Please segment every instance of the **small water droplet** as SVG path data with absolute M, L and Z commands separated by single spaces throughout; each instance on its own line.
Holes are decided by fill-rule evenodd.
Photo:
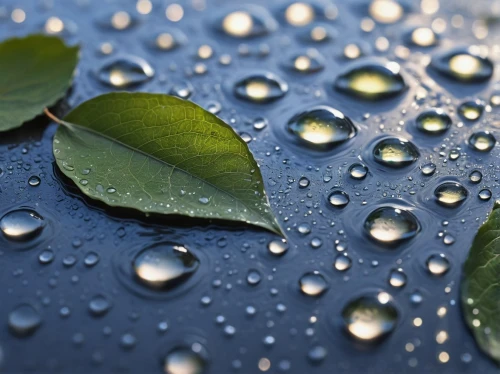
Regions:
M 480 118 L 483 113 L 484 109 L 484 104 L 478 100 L 468 101 L 464 102 L 458 106 L 458 110 L 457 111 L 461 118 L 472 122 L 476 122 Z
M 41 317 L 38 311 L 31 305 L 24 303 L 26 304 L 21 304 L 14 308 L 10 313 L 8 317 L 8 325 L 11 332 L 17 336 L 24 337 L 33 334 L 37 328 L 41 325 L 42 321 Z
M 100 258 L 98 254 L 94 252 L 89 252 L 85 257 L 84 262 L 87 267 L 92 267 L 96 265 L 99 262 Z
M 349 195 L 343 191 L 334 191 L 328 196 L 328 200 L 331 206 L 338 208 L 344 208 L 349 203 L 350 199 L 349 200 Z
M 309 272 L 303 275 L 299 280 L 299 287 L 303 294 L 310 296 L 319 296 L 326 292 L 328 288 L 327 282 L 323 275 L 317 271 Z
M 448 114 L 446 114 L 443 110 L 438 108 L 439 109 L 431 109 L 424 112 L 419 115 L 416 120 L 417 129 L 428 134 L 434 135 L 438 135 L 442 134 L 448 130 L 452 126 L 452 121 Z
M 335 269 L 339 271 L 345 271 L 351 268 L 352 264 L 352 259 L 345 253 L 341 253 L 335 258 L 334 265 Z
M 368 173 L 368 168 L 367 166 L 360 163 L 354 163 L 349 167 L 348 171 L 352 179 L 361 180 L 365 179 Z
M 310 184 L 310 182 L 308 178 L 306 177 L 301 177 L 299 180 L 298 185 L 299 183 L 299 188 L 307 188 Z
M 490 79 L 493 73 L 493 63 L 487 58 L 479 56 L 479 55 L 463 49 L 456 49 L 432 56 L 433 57 L 429 66 L 444 76 L 459 81 L 467 83 L 478 83 Z
M 46 249 L 39 254 L 38 258 L 40 263 L 43 264 L 48 264 L 52 262 L 54 260 L 55 256 L 54 252 L 51 250 L 50 249 Z
M 278 24 L 266 8 L 254 5 L 243 5 L 230 12 L 225 12 L 222 17 L 218 17 L 217 24 L 218 29 L 227 35 L 236 38 L 251 38 L 265 35 L 274 31 L 278 28 Z
M 250 75 L 236 82 L 234 88 L 234 92 L 235 96 L 243 100 L 244 100 L 256 103 L 271 103 L 283 97 L 288 92 L 288 84 L 272 73 L 262 73 L 260 74 L 256 74 Z
M 434 174 L 436 170 L 436 165 L 433 163 L 427 163 L 421 166 L 421 170 L 422 174 L 426 176 L 430 176 Z
M 482 174 L 479 170 L 473 170 L 469 175 L 469 179 L 471 183 L 477 184 L 481 182 L 482 180 L 483 175 Z
M 402 269 L 394 269 L 390 271 L 389 278 L 389 284 L 394 287 L 399 288 L 404 287 L 406 284 L 407 280 L 407 276 L 403 271 Z
M 407 44 L 412 45 L 419 47 L 428 47 L 435 46 L 439 40 L 438 36 L 431 28 L 427 27 L 416 27 L 411 30 L 406 36 L 406 40 Z
M 477 131 L 470 136 L 468 142 L 469 146 L 478 151 L 483 152 L 489 152 L 495 146 L 496 142 L 496 138 L 488 131 Z
M 380 23 L 385 24 L 392 24 L 398 22 L 404 15 L 404 9 L 400 3 L 396 1 L 392 0 L 373 0 L 370 4 L 368 9 L 369 13 L 374 20 Z
M 449 270 L 450 266 L 449 260 L 446 258 L 444 254 L 434 254 L 430 256 L 429 256 L 426 262 L 426 265 L 428 270 L 431 274 L 439 276 L 443 275 Z
M 37 176 L 31 176 L 28 180 L 28 184 L 33 187 L 36 187 L 40 185 L 41 181 L 41 179 Z
M 106 85 L 116 88 L 127 88 L 144 83 L 152 78 L 155 74 L 154 70 L 146 60 L 136 56 L 120 56 L 122 57 L 117 57 L 106 63 L 98 70 L 97 75 L 100 82 Z
M 270 253 L 276 256 L 281 256 L 285 254 L 288 250 L 289 247 L 287 241 L 284 239 L 276 239 L 278 240 L 273 240 L 268 243 L 268 249 Z
M 254 270 L 250 270 L 247 275 L 247 283 L 250 285 L 254 286 L 260 283 L 261 279 L 262 279 L 261 275 L 259 271 L 252 269 Z
M 478 194 L 479 199 L 483 201 L 488 201 L 490 200 L 492 196 L 492 192 L 488 189 L 482 189 Z
M 96 295 L 90 300 L 89 305 L 89 310 L 92 315 L 98 317 L 105 315 L 111 308 L 111 303 L 108 299 L 108 298 L 103 295 Z
M 324 69 L 325 65 L 325 60 L 323 56 L 315 49 L 310 49 L 303 53 L 295 53 L 287 57 L 283 65 L 286 69 L 300 73 L 314 73 Z

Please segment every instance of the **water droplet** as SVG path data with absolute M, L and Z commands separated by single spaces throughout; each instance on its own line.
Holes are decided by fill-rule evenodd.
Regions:
M 324 43 L 333 40 L 338 36 L 338 32 L 334 28 L 327 24 L 321 25 L 314 24 L 308 26 L 302 30 L 298 34 L 298 38 L 304 42 L 315 43 Z
M 376 100 L 388 98 L 395 96 L 403 92 L 407 87 L 400 73 L 400 67 L 398 63 L 394 62 L 389 62 L 385 64 L 365 62 L 357 64 L 338 76 L 335 82 L 335 88 L 340 91 L 359 98 L 372 100 Z
M 488 189 L 482 189 L 478 194 L 479 199 L 483 201 L 488 201 L 490 200 L 492 196 L 492 192 Z
M 89 305 L 89 310 L 91 314 L 97 317 L 105 315 L 111 308 L 111 303 L 108 299 L 108 298 L 102 295 L 96 295 L 90 300 Z
M 184 347 L 180 346 L 173 349 L 168 353 L 164 361 L 164 372 L 167 374 L 202 374 L 205 370 L 207 366 L 206 358 L 203 355 L 204 349 L 199 343 L 195 343 L 188 347 Z
M 112 12 L 107 12 L 97 18 L 97 24 L 101 27 L 105 29 L 109 29 L 116 30 L 120 31 L 129 29 L 134 26 L 138 23 L 138 19 L 127 12 L 122 10 L 118 11 Z
M 421 166 L 421 170 L 422 174 L 426 176 L 430 176 L 434 174 L 436 170 L 436 165 L 433 163 L 427 163 Z
M 389 244 L 396 244 L 402 241 L 413 238 L 421 229 L 420 223 L 414 215 L 408 211 L 402 209 L 390 207 L 380 207 L 369 214 L 364 224 L 364 229 L 369 236 L 379 242 Z
M 460 205 L 464 202 L 468 195 L 468 191 L 461 184 L 454 182 L 445 182 L 436 187 L 434 191 L 434 195 L 438 203 L 444 206 L 451 207 L 456 207 Z
M 92 267 L 96 265 L 99 262 L 100 258 L 98 254 L 94 252 L 89 252 L 85 257 L 84 262 L 87 267 Z
M 418 159 L 420 155 L 418 150 L 414 144 L 404 139 L 396 138 L 386 138 L 377 142 L 373 150 L 373 155 L 376 162 L 385 166 L 393 168 L 401 168 L 410 165 Z
M 368 295 L 362 296 L 351 301 L 344 308 L 342 312 L 342 316 L 345 328 L 350 335 L 360 341 L 370 342 L 382 339 L 392 332 L 396 326 L 398 318 L 398 312 L 394 304 L 390 295 L 385 292 L 381 292 L 375 295 Z
M 37 176 L 31 176 L 28 180 L 28 184 L 33 187 L 36 187 L 40 185 L 41 181 L 41 179 Z
M 407 277 L 405 273 L 404 273 L 402 269 L 392 269 L 389 275 L 389 284 L 394 287 L 399 288 L 403 287 L 405 286 L 407 281 Z
M 154 70 L 146 60 L 136 56 L 123 56 L 121 57 L 117 57 L 106 63 L 98 70 L 97 75 L 100 82 L 106 85 L 116 88 L 126 88 L 141 84 L 151 79 L 154 75 Z
M 426 265 L 428 270 L 431 274 L 439 276 L 443 275 L 449 270 L 450 266 L 450 264 L 448 260 L 445 256 L 444 254 L 436 254 L 429 256 L 429 257 L 426 262 Z
M 176 286 L 181 283 L 185 282 L 188 278 L 192 276 L 199 266 L 199 261 L 197 257 L 185 247 L 176 245 L 160 244 L 144 250 L 137 255 L 133 262 L 133 269 L 138 280 L 149 287 L 155 289 L 168 289 Z
M 258 117 L 253 121 L 253 125 L 254 129 L 258 131 L 263 130 L 266 126 L 267 128 L 268 120 L 262 117 Z
M 184 33 L 177 29 L 168 29 L 154 35 L 148 42 L 150 47 L 160 51 L 171 51 L 187 43 L 187 38 Z
M 38 258 L 40 263 L 43 264 L 48 264 L 52 262 L 54 260 L 55 256 L 53 251 L 49 249 L 46 249 L 39 254 Z
M 446 114 L 443 110 L 438 108 L 439 109 L 431 109 L 424 112 L 419 115 L 416 120 L 416 125 L 417 129 L 421 131 L 429 134 L 436 135 L 442 134 L 448 130 L 452 126 L 452 121 L 448 114 Z
M 39 313 L 32 305 L 28 304 L 20 304 L 9 314 L 8 319 L 8 325 L 12 333 L 18 336 L 22 337 L 30 335 L 41 325 L 42 321 L 41 317 Z
M 318 345 L 313 346 L 308 352 L 307 356 L 309 361 L 314 364 L 318 364 L 322 362 L 327 356 L 328 351 L 325 347 Z
M 490 79 L 493 73 L 493 63 L 487 58 L 463 49 L 456 49 L 451 51 L 435 55 L 431 60 L 430 67 L 446 77 L 459 81 L 469 83 L 478 83 Z
M 260 282 L 262 278 L 260 272 L 259 272 L 256 270 L 250 270 L 247 275 L 247 283 L 250 285 L 254 286 L 260 283 Z
M 260 6 L 250 5 L 243 6 L 238 6 L 235 10 L 225 14 L 217 20 L 217 28 L 226 34 L 235 38 L 248 38 L 266 35 L 274 31 L 278 28 L 278 23 L 266 9 Z
M 470 136 L 468 142 L 469 146 L 477 151 L 484 152 L 489 152 L 495 146 L 496 142 L 496 138 L 488 131 L 477 131 Z
M 323 56 L 315 49 L 310 49 L 303 53 L 295 53 L 290 56 L 286 59 L 284 63 L 284 67 L 290 70 L 301 73 L 312 73 L 317 72 L 325 68 L 325 60 Z
M 281 256 L 285 254 L 288 251 L 289 247 L 287 241 L 284 239 L 276 239 L 278 240 L 273 240 L 268 243 L 268 249 L 270 253 L 276 256 Z
M 123 348 L 128 350 L 134 348 L 137 342 L 137 338 L 132 334 L 130 333 L 126 333 L 121 337 L 120 342 L 120 344 Z
M 14 210 L 7 213 L 0 219 L 0 229 L 7 238 L 11 240 L 24 241 L 31 239 L 39 235 L 44 228 L 45 224 L 43 217 L 33 210 L 27 209 L 17 209 L 19 210 Z
M 169 91 L 170 94 L 178 97 L 183 99 L 187 99 L 193 94 L 194 90 L 194 88 L 192 84 L 188 81 L 179 81 L 175 83 L 172 86 Z
M 345 253 L 344 253 L 337 255 L 334 262 L 334 266 L 336 270 L 341 271 L 345 271 L 351 268 L 352 264 L 352 259 Z
M 368 167 L 360 163 L 354 163 L 349 167 L 348 171 L 352 179 L 361 180 L 365 179 L 368 173 Z
M 438 41 L 438 37 L 432 29 L 428 27 L 416 27 L 409 32 L 406 37 L 407 44 L 422 47 L 428 47 L 435 46 Z
M 484 110 L 484 106 L 482 102 L 478 100 L 473 101 L 466 101 L 459 105 L 458 110 L 458 114 L 464 119 L 473 122 L 477 121 L 482 115 Z
M 313 272 L 309 272 L 305 274 L 299 279 L 299 283 L 300 289 L 303 294 L 310 296 L 319 296 L 326 292 L 328 288 L 327 282 L 323 275 L 316 271 Z
M 297 228 L 298 232 L 303 235 L 306 235 L 310 233 L 311 232 L 311 228 L 309 224 L 305 223 L 301 223 Z
M 342 143 L 355 136 L 357 131 L 351 120 L 338 110 L 325 106 L 317 106 L 307 111 L 297 114 L 290 119 L 287 126 L 288 131 L 296 136 L 299 140 L 305 144 L 315 148 L 328 148 Z
M 402 18 L 404 14 L 404 10 L 402 6 L 397 1 L 391 0 L 373 0 L 369 6 L 369 13 L 373 18 L 376 21 L 383 24 L 390 24 L 394 23 L 398 21 Z
M 289 5 L 285 10 L 284 15 L 286 20 L 290 25 L 297 26 L 305 26 L 309 24 L 314 20 L 315 16 L 315 11 L 314 7 L 310 4 L 303 2 L 296 2 Z
M 343 191 L 334 191 L 328 196 L 328 200 L 331 205 L 332 206 L 338 208 L 344 208 L 349 203 L 350 199 L 349 200 L 349 195 Z
M 477 184 L 481 182 L 482 180 L 483 175 L 482 174 L 479 170 L 473 170 L 469 175 L 469 179 L 471 183 Z
M 301 177 L 299 180 L 298 185 L 299 183 L 299 188 L 307 188 L 310 184 L 310 182 L 308 178 L 306 177 Z
M 243 100 L 259 103 L 271 103 L 283 97 L 288 92 L 288 84 L 272 73 L 263 73 L 259 74 L 252 74 L 236 82 L 234 89 L 235 96 Z

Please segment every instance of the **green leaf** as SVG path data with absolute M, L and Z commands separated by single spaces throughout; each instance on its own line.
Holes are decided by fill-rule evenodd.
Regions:
M 187 215 L 192 217 L 221 219 L 245 222 L 262 227 L 281 235 L 281 230 L 271 210 L 264 189 L 262 176 L 258 166 L 246 144 L 231 127 L 215 116 L 193 103 L 172 96 L 157 94 L 121 92 L 102 95 L 82 104 L 65 117 L 55 135 L 53 146 L 57 164 L 63 173 L 73 180 L 86 195 L 112 206 L 133 208 L 144 212 Z
M 500 204 L 497 200 L 488 220 L 479 230 L 475 237 L 467 259 L 464 266 L 464 275 L 462 283 L 462 301 L 464 316 L 473 333 L 475 338 L 481 349 L 496 361 L 500 363 Z
M 45 107 L 55 104 L 65 93 L 69 87 L 78 59 L 79 47 L 67 47 L 59 38 L 40 35 L 33 35 L 23 38 L 13 38 L 0 43 L 0 131 L 5 131 L 19 127 L 25 122 L 41 114 Z

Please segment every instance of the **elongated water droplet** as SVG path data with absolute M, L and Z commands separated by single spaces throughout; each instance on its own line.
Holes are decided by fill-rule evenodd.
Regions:
M 479 56 L 479 55 L 463 49 L 457 49 L 434 55 L 429 66 L 446 77 L 459 81 L 467 83 L 479 83 L 490 79 L 493 73 L 493 64 L 488 58 Z
M 29 209 L 17 209 L 19 210 L 14 210 L 7 213 L 0 219 L 0 229 L 4 235 L 6 237 L 11 240 L 20 241 L 25 241 L 33 238 L 37 236 L 41 233 L 45 226 L 44 218 L 34 211 Z
M 310 296 L 319 296 L 326 292 L 328 288 L 328 284 L 326 280 L 322 274 L 317 271 L 313 271 L 315 272 L 310 272 L 306 273 L 299 279 L 299 283 L 300 289 L 303 294 Z
M 238 81 L 234 87 L 234 92 L 235 96 L 243 100 L 259 103 L 271 103 L 283 97 L 288 92 L 288 84 L 272 73 L 264 73 L 260 74 L 256 74 L 250 75 Z
M 393 331 L 398 320 L 398 312 L 395 306 L 390 295 L 385 292 L 381 292 L 374 295 L 365 295 L 355 299 L 348 303 L 342 311 L 342 315 L 344 326 L 348 333 L 356 339 L 360 341 L 370 342 L 379 340 L 385 337 Z
M 365 222 L 364 225 L 365 230 L 369 237 L 382 243 L 391 244 L 395 244 L 412 238 L 417 235 L 421 228 L 419 221 L 413 214 L 408 211 L 399 208 L 387 207 L 380 207 L 370 213 Z
M 124 56 L 122 57 L 118 57 L 105 64 L 98 70 L 97 75 L 100 82 L 106 85 L 116 88 L 125 88 L 141 84 L 151 79 L 154 75 L 154 70 L 146 60 L 136 56 Z
M 249 38 L 266 35 L 274 31 L 278 28 L 278 23 L 266 9 L 260 6 L 252 5 L 243 5 L 245 6 L 240 6 L 229 12 L 225 11 L 224 15 L 217 17 L 216 27 L 225 34 L 235 38 Z
M 363 62 L 357 64 L 338 76 L 335 82 L 335 88 L 340 91 L 353 96 L 365 99 L 374 100 L 384 99 L 392 97 L 402 93 L 407 87 L 403 78 L 400 73 L 400 67 L 398 63 L 394 62 L 388 62 L 385 64 L 370 62 Z
M 183 246 L 162 243 L 146 249 L 139 253 L 133 262 L 133 269 L 138 280 L 149 287 L 155 289 L 170 289 L 185 281 L 195 273 L 199 266 L 199 260 L 193 253 Z
M 420 155 L 418 150 L 414 144 L 404 139 L 394 138 L 387 138 L 379 141 L 375 146 L 373 150 L 373 155 L 376 162 L 385 166 L 393 168 L 401 168 L 410 165 L 418 159 Z
M 12 333 L 18 336 L 22 337 L 30 335 L 41 325 L 42 321 L 41 317 L 38 311 L 30 304 L 25 303 L 19 305 L 12 311 L 10 313 L 8 317 L 8 325 Z
M 355 136 L 357 131 L 352 121 L 341 112 L 330 107 L 324 106 L 317 106 L 305 112 L 299 113 L 290 119 L 287 126 L 288 131 L 296 136 L 299 140 L 305 144 L 315 148 L 326 148 L 340 144 Z
M 447 114 L 441 109 L 432 109 L 424 112 L 419 115 L 416 120 L 417 129 L 421 131 L 429 134 L 436 135 L 442 134 L 448 130 L 452 126 L 452 121 L 448 114 Z
M 468 191 L 460 183 L 454 182 L 446 182 L 441 184 L 434 190 L 434 194 L 437 201 L 440 204 L 447 207 L 456 207 L 460 205 L 464 202 L 468 195 Z
M 479 131 L 472 134 L 469 138 L 468 142 L 469 146 L 477 151 L 484 152 L 489 152 L 495 146 L 496 142 L 496 138 L 488 131 Z

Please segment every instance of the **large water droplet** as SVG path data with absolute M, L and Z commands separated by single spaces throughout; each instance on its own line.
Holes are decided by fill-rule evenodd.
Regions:
M 479 131 L 472 134 L 469 138 L 468 142 L 469 146 L 478 151 L 483 152 L 489 152 L 495 146 L 496 142 L 496 138 L 488 131 Z
M 430 66 L 444 76 L 463 82 L 470 83 L 478 83 L 490 79 L 493 73 L 493 64 L 489 59 L 462 49 L 458 49 L 435 55 L 432 59 Z
M 250 5 L 243 6 L 239 6 L 230 12 L 225 12 L 223 16 L 219 16 L 217 22 L 217 28 L 225 34 L 235 38 L 247 38 L 265 35 L 276 30 L 278 27 L 278 23 L 266 9 L 260 6 Z
M 32 305 L 28 304 L 20 304 L 9 314 L 8 321 L 8 325 L 12 333 L 18 336 L 27 336 L 35 332 L 36 329 L 41 325 L 42 321 L 41 317 L 39 313 Z
M 399 208 L 387 207 L 380 207 L 369 214 L 364 224 L 364 228 L 367 234 L 372 238 L 377 241 L 388 244 L 395 244 L 412 238 L 420 231 L 421 227 L 417 218 L 410 212 Z
M 199 260 L 193 253 L 183 246 L 166 244 L 164 243 L 146 249 L 139 253 L 133 261 L 133 269 L 138 280 L 149 287 L 155 289 L 170 289 L 185 281 L 195 273 L 199 266 Z
M 326 280 L 322 274 L 317 271 L 309 272 L 305 274 L 299 279 L 299 283 L 300 289 L 305 295 L 312 296 L 319 296 L 326 292 L 328 288 L 328 284 Z
M 19 210 L 14 210 L 7 213 L 0 219 L 0 229 L 5 236 L 6 237 L 11 240 L 24 241 L 31 239 L 39 235 L 45 226 L 45 222 L 42 216 L 41 216 L 35 211 L 28 209 L 17 209 Z
M 376 100 L 388 98 L 395 96 L 401 93 L 407 88 L 403 78 L 400 73 L 400 67 L 398 63 L 394 62 L 389 62 L 385 64 L 370 62 L 365 62 L 360 64 L 357 64 L 338 76 L 335 82 L 335 88 L 340 91 L 356 97 L 372 100 Z
M 404 139 L 396 138 L 386 138 L 377 142 L 373 150 L 373 155 L 376 162 L 385 166 L 393 168 L 401 168 L 410 165 L 418 159 L 420 155 L 418 150 L 414 144 Z
M 164 372 L 167 374 L 202 374 L 207 366 L 207 361 L 200 352 L 200 348 L 203 352 L 203 348 L 199 343 L 195 343 L 190 347 L 179 347 L 175 348 L 168 353 L 164 361 Z
M 293 134 L 302 142 L 312 147 L 319 148 L 326 148 L 340 144 L 355 136 L 357 132 L 355 127 L 351 120 L 341 112 L 328 106 L 317 106 L 307 111 L 297 114 L 289 120 L 287 127 L 288 131 Z
M 116 88 L 125 88 L 137 85 L 145 82 L 151 79 L 154 75 L 154 70 L 148 62 L 140 57 L 132 56 L 123 56 L 121 57 L 117 57 L 103 65 L 97 72 L 97 76 L 100 82 L 106 85 Z
M 256 74 L 250 75 L 238 81 L 234 87 L 234 92 L 235 96 L 241 99 L 257 103 L 269 103 L 277 100 L 283 97 L 288 92 L 288 84 L 272 73 L 262 73 L 260 74 Z
M 460 183 L 454 182 L 445 182 L 436 187 L 434 194 L 438 203 L 444 206 L 449 207 L 456 207 L 460 205 L 464 202 L 468 195 L 468 191 Z
M 348 303 L 342 312 L 342 316 L 345 328 L 350 335 L 361 341 L 370 342 L 379 340 L 385 337 L 393 331 L 396 325 L 398 318 L 398 312 L 394 304 L 390 295 L 385 292 L 381 292 L 375 295 L 368 295 L 362 296 Z
M 447 114 L 441 109 L 432 109 L 426 111 L 422 113 L 417 117 L 416 122 L 417 129 L 423 132 L 434 135 L 438 135 L 443 133 L 447 131 L 452 125 L 452 121 L 448 114 Z

